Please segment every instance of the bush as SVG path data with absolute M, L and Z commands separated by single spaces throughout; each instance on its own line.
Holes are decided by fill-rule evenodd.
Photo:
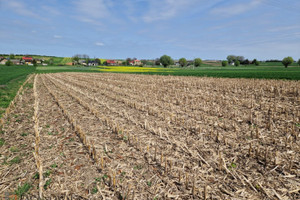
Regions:
M 196 58 L 195 60 L 194 58 L 194 64 L 197 68 L 198 67 L 202 64 L 202 60 L 200 58 Z
M 260 64 L 258 60 L 256 59 L 255 58 L 252 62 L 252 64 L 256 65 L 257 66 Z
M 34 59 L 32 63 L 34 66 L 37 66 L 37 61 Z
M 228 65 L 228 61 L 224 61 L 226 60 L 222 61 L 222 66 L 224 67 Z
M 300 67 L 300 58 L 297 63 Z
M 13 65 L 12 61 L 8 60 L 5 64 L 7 66 L 12 66 Z
M 237 59 L 234 63 L 235 66 L 239 66 L 240 64 L 240 63 Z

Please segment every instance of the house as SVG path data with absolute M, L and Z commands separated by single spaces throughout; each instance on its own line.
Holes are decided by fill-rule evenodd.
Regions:
M 39 64 L 41 64 L 45 61 L 42 59 L 36 59 L 36 63 Z
M 78 63 L 85 66 L 87 65 L 86 60 L 79 60 Z
M 2 59 L 0 63 L 1 65 L 5 65 L 8 60 L 6 59 Z
M 98 63 L 95 61 L 89 61 L 88 64 L 88 66 L 98 66 Z
M 121 60 L 117 60 L 115 61 L 116 65 L 122 65 L 123 63 L 123 61 Z
M 69 63 L 65 63 L 65 65 L 70 66 L 74 65 L 73 64 L 72 62 L 67 62 Z
M 24 64 L 29 64 L 27 65 L 32 64 L 33 60 L 33 58 L 31 57 L 22 57 L 22 60 Z
M 13 59 L 9 60 L 14 64 L 12 65 L 20 65 L 21 64 L 19 59 Z
M 129 65 L 132 65 L 137 66 L 142 64 L 140 60 L 131 60 L 133 61 L 129 61 Z
M 116 64 L 115 60 L 106 60 L 107 65 L 114 66 L 116 66 Z

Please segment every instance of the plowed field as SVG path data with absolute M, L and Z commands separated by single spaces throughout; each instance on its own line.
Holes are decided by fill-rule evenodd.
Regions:
M 75 199 L 236 199 L 300 199 L 300 81 L 234 79 L 135 75 L 126 74 L 59 73 L 53 74 L 32 75 L 17 96 L 3 118 L 0 148 L 0 196 L 10 195 L 42 197 L 60 197 L 71 196 Z

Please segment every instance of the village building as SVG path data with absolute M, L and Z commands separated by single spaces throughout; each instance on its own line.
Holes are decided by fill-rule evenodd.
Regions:
M 22 62 L 25 64 L 29 65 L 33 64 L 32 61 L 33 63 L 33 58 L 31 57 L 22 57 Z
M 112 66 L 116 66 L 117 65 L 115 60 L 106 60 L 107 65 Z
M 10 59 L 10 60 L 13 64 L 14 65 L 20 65 L 21 63 L 19 59 Z
M 6 59 L 2 59 L 0 62 L 1 65 L 5 65 L 8 60 Z
M 98 66 L 98 63 L 95 61 L 92 60 L 88 62 L 88 66 Z
M 129 61 L 129 65 L 131 65 L 138 66 L 142 64 L 143 63 L 139 60 L 131 60 L 133 61 Z
M 122 65 L 123 61 L 121 60 L 115 60 L 116 65 Z

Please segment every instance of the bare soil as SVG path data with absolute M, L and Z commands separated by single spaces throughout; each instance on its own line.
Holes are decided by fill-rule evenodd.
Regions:
M 25 87 L 24 92 L 17 97 L 14 108 L 6 118 L 1 137 L 6 142 L 0 148 L 0 194 L 6 193 L 14 194 L 18 187 L 27 183 L 32 186 L 26 194 L 47 197 L 58 197 L 71 196 L 78 199 L 238 199 L 300 199 L 300 138 L 300 85 L 298 81 L 204 78 L 114 74 L 59 73 L 36 75 L 27 84 L 34 84 L 33 88 Z M 36 174 L 40 174 L 42 169 L 43 178 L 37 178 Z M 36 163 L 40 159 L 41 167 Z M 43 185 L 42 190 L 37 187 Z

